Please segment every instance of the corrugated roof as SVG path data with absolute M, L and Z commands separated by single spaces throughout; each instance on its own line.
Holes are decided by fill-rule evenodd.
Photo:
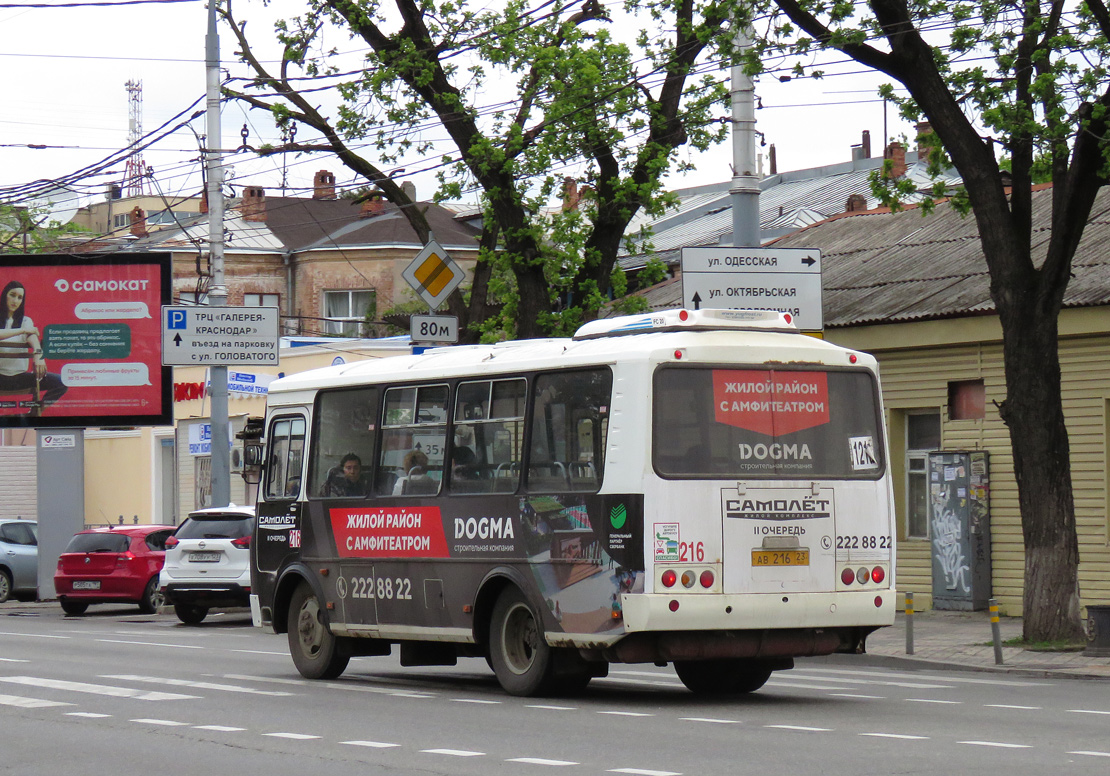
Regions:
M 963 217 L 946 203 L 926 217 L 916 208 L 893 213 L 884 210 L 839 216 L 791 234 L 773 243 L 776 248 L 817 248 L 821 250 L 824 322 L 829 327 L 942 318 L 991 313 L 996 309 L 990 295 L 990 279 L 974 216 Z M 1067 307 L 1110 305 L 1110 190 L 1103 188 L 1099 193 L 1073 263 L 1072 276 L 1063 302 Z M 1033 256 L 1043 256 L 1050 236 L 1051 187 L 1033 192 Z M 647 299 L 653 310 L 682 306 L 681 280 L 673 279 L 639 293 Z

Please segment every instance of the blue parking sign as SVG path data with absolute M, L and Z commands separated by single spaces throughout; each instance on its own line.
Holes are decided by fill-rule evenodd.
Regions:
M 170 330 L 175 329 L 187 329 L 187 311 L 180 309 L 167 309 L 166 312 L 167 315 L 166 328 Z

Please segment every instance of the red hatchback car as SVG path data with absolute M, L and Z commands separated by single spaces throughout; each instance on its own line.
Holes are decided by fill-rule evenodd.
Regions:
M 90 604 L 125 602 L 137 603 L 143 613 L 154 613 L 163 603 L 158 587 L 159 574 L 164 562 L 165 541 L 175 530 L 175 526 L 155 525 L 138 525 L 90 529 L 75 534 L 59 558 L 54 580 L 56 593 L 66 614 L 77 615 L 84 613 Z

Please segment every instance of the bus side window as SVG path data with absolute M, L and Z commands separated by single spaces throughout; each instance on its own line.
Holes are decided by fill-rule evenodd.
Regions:
M 527 472 L 526 489 L 531 492 L 549 492 L 570 491 L 593 492 L 599 489 L 603 471 L 613 373 L 607 367 L 590 370 L 539 375 L 535 382 L 535 398 L 531 423 L 531 442 Z
M 273 421 L 270 429 L 265 495 L 267 499 L 273 500 L 295 498 L 300 494 L 301 478 L 306 426 L 304 419 L 300 417 L 280 418 Z
M 376 470 L 374 492 L 378 495 L 407 495 L 411 494 L 432 495 L 438 492 L 443 473 L 446 446 L 447 412 L 449 389 L 445 384 L 392 388 L 385 391 L 381 451 Z
M 516 492 L 519 480 L 524 424 L 524 412 L 527 384 L 523 378 L 460 383 L 457 389 L 450 456 L 451 466 L 450 488 L 452 493 Z
M 317 399 L 312 436 L 313 459 L 310 463 L 310 483 L 307 495 L 313 498 L 336 495 L 367 496 L 370 492 L 369 478 L 375 453 L 377 435 L 378 389 L 374 387 L 321 392 Z M 361 476 L 357 482 L 344 482 L 343 461 L 354 455 L 361 466 Z

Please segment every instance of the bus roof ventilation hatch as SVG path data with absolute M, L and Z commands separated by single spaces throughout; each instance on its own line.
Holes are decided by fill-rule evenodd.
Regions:
M 642 314 L 599 319 L 584 324 L 574 333 L 573 340 L 582 340 L 659 332 L 699 330 L 733 330 L 798 332 L 792 314 L 777 311 L 717 309 L 697 310 L 675 309 Z

